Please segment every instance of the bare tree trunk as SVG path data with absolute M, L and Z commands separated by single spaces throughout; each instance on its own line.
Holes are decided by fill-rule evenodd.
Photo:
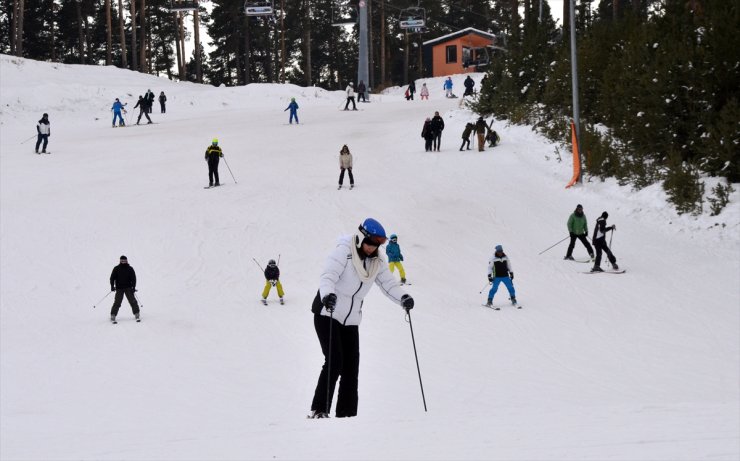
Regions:
M 137 56 L 138 50 L 137 46 L 136 27 L 137 22 L 136 19 L 136 0 L 130 0 L 131 20 L 131 46 L 132 50 L 131 54 L 132 60 L 132 70 L 137 71 L 139 66 L 138 67 Z
M 563 37 L 564 40 L 569 40 L 569 35 L 566 34 L 570 29 L 570 0 L 563 0 L 563 12 L 562 17 L 563 25 L 562 23 Z
M 140 30 L 139 51 L 140 49 L 139 67 L 141 72 L 146 73 L 148 68 L 146 61 L 147 60 L 146 53 L 146 23 L 147 25 L 146 16 L 146 4 L 145 0 L 141 0 L 140 8 L 139 13 L 139 24 Z
M 381 0 L 380 5 L 381 5 L 380 22 L 381 20 L 380 29 L 380 83 L 384 88 L 386 81 L 386 40 L 385 42 L 386 34 L 386 29 L 385 12 L 384 8 L 385 2 Z
M 285 82 L 285 56 L 286 52 L 285 43 L 285 39 L 284 16 L 285 16 L 284 9 L 284 0 L 281 0 L 281 16 L 280 20 L 281 36 L 281 53 L 280 51 L 281 58 L 281 67 L 280 82 L 284 84 Z
M 56 6 L 53 0 L 49 0 L 50 4 L 50 10 L 52 13 L 52 17 L 50 27 L 51 27 L 50 40 L 51 51 L 50 54 L 52 62 L 54 62 L 57 60 L 56 51 L 55 34 L 56 34 L 55 30 L 56 18 Z
M 122 0 L 118 0 L 119 29 L 120 37 L 119 35 L 122 57 L 122 68 L 128 68 L 127 50 L 125 34 L 124 11 L 123 9 Z
M 178 16 L 178 21 L 179 41 L 180 51 L 182 56 L 182 60 L 180 72 L 181 80 L 188 80 L 187 70 L 187 62 L 188 60 L 185 51 L 185 36 L 184 19 L 184 15 L 181 11 Z
M 423 62 L 423 55 L 422 44 L 423 42 L 421 33 L 417 35 L 418 39 L 418 62 L 417 73 L 415 77 L 416 79 L 424 77 Z
M 403 81 L 407 84 L 409 81 L 409 66 L 410 62 L 409 55 L 409 35 L 407 29 L 404 33 L 404 60 L 403 77 Z
M 612 0 L 612 2 L 613 10 L 612 8 L 613 21 L 617 22 L 620 16 L 620 0 Z
M 11 54 L 16 55 L 17 30 L 17 22 L 19 6 L 19 0 L 13 0 L 13 6 L 11 22 L 11 31 L 10 36 Z
M 84 39 L 83 24 L 81 6 L 81 0 L 75 0 L 76 16 L 77 23 L 78 27 L 78 56 L 81 64 L 85 64 L 84 47 Z
M 305 1 L 306 8 L 305 27 L 304 31 L 305 35 L 305 42 L 306 50 L 305 48 L 306 67 L 305 71 L 306 85 L 311 87 L 312 83 L 312 73 L 311 50 L 311 17 L 310 4 L 308 0 Z
M 197 8 L 194 12 L 194 37 L 195 45 L 194 52 L 195 56 L 196 74 L 196 80 L 198 83 L 202 83 L 202 59 L 200 37 L 199 29 L 200 27 L 199 12 Z
M 112 59 L 112 34 L 111 27 L 112 29 L 111 10 L 111 0 L 105 0 L 106 22 L 106 64 L 107 66 L 111 65 Z
M 15 0 L 18 6 L 16 24 L 17 29 L 15 29 L 16 34 L 15 43 L 16 52 L 16 56 L 23 57 L 23 46 L 24 26 L 25 4 L 24 0 Z
M 179 25 L 180 21 L 180 15 L 179 11 L 174 13 L 176 28 L 177 32 L 175 36 L 175 42 L 177 65 L 177 71 L 178 77 L 181 81 L 183 76 L 182 73 L 182 61 L 183 57 L 181 55 L 181 51 L 182 49 L 180 43 Z
M 251 83 L 250 62 L 251 49 L 250 46 L 250 38 L 249 17 L 245 16 L 244 23 L 245 30 L 244 39 L 244 76 L 243 80 L 245 85 Z
M 84 11 L 82 17 L 83 18 L 84 32 L 84 47 L 86 51 L 86 57 L 84 62 L 91 64 L 93 63 L 93 55 L 92 48 L 90 45 L 90 41 L 91 28 L 89 24 L 88 18 L 88 14 Z

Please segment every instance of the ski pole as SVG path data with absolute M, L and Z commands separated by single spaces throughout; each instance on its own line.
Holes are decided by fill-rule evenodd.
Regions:
M 137 290 L 134 290 L 134 296 L 136 300 L 140 307 L 144 307 L 142 302 L 139 299 L 136 294 Z
M 278 267 L 280 263 L 280 257 L 281 257 L 280 253 L 278 258 L 277 265 Z
M 252 258 L 252 259 L 258 266 L 263 273 L 264 271 L 261 266 L 255 258 Z
M 36 135 L 34 135 L 29 138 L 25 140 L 20 143 L 21 145 L 24 144 L 34 138 L 38 136 Z
M 612 247 L 612 239 L 614 234 L 614 230 L 612 230 L 612 234 L 610 236 L 609 247 L 610 251 Z M 607 257 L 608 264 L 612 267 L 614 267 L 613 266 L 610 260 Z
M 236 185 L 237 183 L 237 182 L 229 166 L 227 160 L 226 162 L 226 158 L 224 155 L 224 161 L 231 174 L 233 179 L 235 183 Z
M 558 242 L 544 250 L 537 254 L 540 255 L 556 246 L 566 240 L 570 237 L 570 236 L 571 235 L 567 236 Z
M 327 392 L 326 397 L 325 412 L 328 416 L 330 412 L 331 386 L 331 367 L 332 345 L 333 314 L 333 308 L 328 312 L 330 312 L 329 344 L 328 351 L 329 353 L 327 359 Z
M 96 308 L 96 305 L 100 303 L 108 297 L 112 292 L 113 291 L 109 291 L 106 295 L 93 305 L 93 308 Z
M 424 393 L 422 380 L 420 372 L 418 357 L 416 348 L 412 323 L 411 321 L 410 310 L 407 310 L 406 313 L 410 327 L 410 331 L 411 333 L 413 346 L 417 369 L 420 385 L 423 402 L 425 412 L 427 411 L 427 407 Z
M 482 294 L 485 289 L 490 285 L 492 284 L 492 282 L 488 282 L 480 291 L 479 294 Z

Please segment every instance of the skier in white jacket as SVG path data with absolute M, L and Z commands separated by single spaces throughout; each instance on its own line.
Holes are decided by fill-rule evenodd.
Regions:
M 344 110 L 346 111 L 349 110 L 349 105 L 351 101 L 353 108 L 352 110 L 357 110 L 355 102 L 355 93 L 354 89 L 353 82 L 350 82 L 346 88 L 345 90 L 347 98 Z
M 319 290 L 313 302 L 314 324 L 325 361 L 318 379 L 311 407 L 311 418 L 328 418 L 337 378 L 341 376 L 335 411 L 336 417 L 351 417 L 357 415 L 359 358 L 359 326 L 362 316 L 363 299 L 375 282 L 386 296 L 407 311 L 414 307 L 413 297 L 406 294 L 379 255 L 379 248 L 387 239 L 384 227 L 377 221 L 369 217 L 361 225 L 357 234 L 340 237 L 336 246 L 327 259 L 320 279 Z

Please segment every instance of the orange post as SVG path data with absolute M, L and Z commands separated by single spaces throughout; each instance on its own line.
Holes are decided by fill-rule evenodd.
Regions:
M 573 159 L 573 176 L 569 183 L 565 187 L 569 188 L 577 182 L 580 175 L 581 167 L 580 162 L 578 141 L 574 123 L 571 122 L 572 143 Z

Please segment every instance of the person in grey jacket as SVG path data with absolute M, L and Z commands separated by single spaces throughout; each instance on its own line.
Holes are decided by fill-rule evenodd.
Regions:
M 338 189 L 342 188 L 345 173 L 345 169 L 347 171 L 349 176 L 350 182 L 350 189 L 354 188 L 354 179 L 352 170 L 353 162 L 352 154 L 350 152 L 347 145 L 345 144 L 340 151 L 339 162 L 340 169 L 339 184 Z
M 314 325 L 325 361 L 318 379 L 311 407 L 311 418 L 328 418 L 337 378 L 341 375 L 335 411 L 338 418 L 356 416 L 358 403 L 359 341 L 359 327 L 362 317 L 363 300 L 373 284 L 377 284 L 388 298 L 401 306 L 407 312 L 414 307 L 414 298 L 406 294 L 379 255 L 379 247 L 388 240 L 383 226 L 374 219 L 368 218 L 359 227 L 358 233 L 341 237 L 327 259 L 320 279 L 319 288 L 311 308 L 314 315 Z

